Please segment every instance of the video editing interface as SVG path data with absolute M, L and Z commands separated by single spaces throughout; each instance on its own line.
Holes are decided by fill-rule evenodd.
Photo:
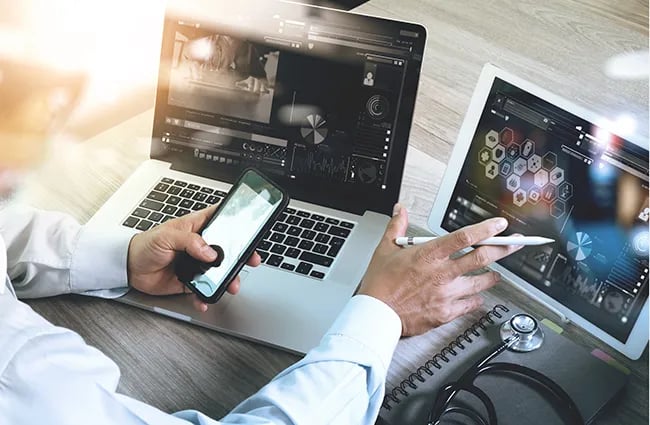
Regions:
M 553 238 L 555 243 L 537 247 L 527 247 L 499 262 L 506 268 L 619 340 L 625 342 L 648 296 L 648 220 L 650 216 L 648 201 L 648 151 L 633 144 L 501 80 L 496 78 L 484 109 L 442 225 L 448 231 L 495 216 L 505 216 L 511 224 L 505 234 L 516 233 Z
M 407 72 L 413 65 L 419 71 L 425 34 L 388 26 L 360 27 L 360 17 L 339 18 L 334 23 L 318 15 L 298 20 L 278 13 L 254 22 L 255 27 L 230 27 L 179 20 L 167 20 L 163 43 L 163 58 L 166 51 L 170 53 L 169 84 L 164 124 L 161 133 L 162 146 L 169 152 L 185 153 L 206 166 L 216 166 L 235 177 L 247 166 L 254 166 L 269 174 L 288 189 L 293 197 L 313 199 L 314 193 L 327 194 L 333 205 L 339 207 L 347 202 L 386 200 L 391 203 L 397 198 L 407 142 L 403 133 L 400 143 L 396 142 L 397 118 L 406 119 L 406 135 L 409 130 L 413 99 L 410 112 L 400 111 Z

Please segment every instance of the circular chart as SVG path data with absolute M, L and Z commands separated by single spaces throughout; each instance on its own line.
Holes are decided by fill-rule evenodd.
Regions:
M 301 134 L 305 142 L 309 144 L 316 145 L 321 143 L 327 138 L 328 132 L 325 119 L 318 114 L 311 114 L 306 116 L 306 121 L 305 126 L 300 129 Z
M 576 232 L 569 240 L 567 243 L 567 248 L 568 254 L 572 256 L 576 261 L 582 261 L 589 257 L 592 251 L 592 240 L 590 236 L 586 233 L 582 232 Z
M 372 119 L 376 120 L 380 120 L 385 119 L 389 112 L 389 103 L 388 99 L 384 96 L 380 95 L 374 95 L 370 97 L 366 103 L 366 108 L 368 113 Z

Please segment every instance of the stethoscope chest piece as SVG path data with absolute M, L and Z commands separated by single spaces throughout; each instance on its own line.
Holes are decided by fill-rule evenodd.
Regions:
M 536 319 L 530 315 L 526 314 L 517 314 L 502 324 L 500 330 L 500 335 L 503 342 L 507 341 L 510 337 L 518 336 L 518 339 L 508 346 L 514 351 L 521 352 L 529 352 L 537 349 L 542 345 L 544 337 L 543 332 Z

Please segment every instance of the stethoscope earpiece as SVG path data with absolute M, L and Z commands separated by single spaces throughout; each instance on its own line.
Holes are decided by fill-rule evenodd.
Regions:
M 511 320 L 506 321 L 501 325 L 500 334 L 502 341 L 512 341 L 508 347 L 514 351 L 521 352 L 528 352 L 533 351 L 541 347 L 544 339 L 544 334 L 536 319 L 530 315 L 523 313 L 512 316 Z M 516 339 L 510 339 L 514 337 Z

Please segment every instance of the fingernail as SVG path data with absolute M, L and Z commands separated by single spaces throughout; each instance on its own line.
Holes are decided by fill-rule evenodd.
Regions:
M 397 203 L 394 205 L 393 212 L 393 217 L 394 217 L 400 214 L 402 208 L 401 204 Z
M 217 258 L 218 254 L 213 248 L 208 245 L 204 245 L 201 249 L 202 254 L 207 258 L 214 260 Z
M 496 229 L 496 230 L 501 231 L 506 229 L 508 225 L 508 221 L 504 218 L 500 218 L 502 217 L 495 219 L 495 221 L 494 225 Z

